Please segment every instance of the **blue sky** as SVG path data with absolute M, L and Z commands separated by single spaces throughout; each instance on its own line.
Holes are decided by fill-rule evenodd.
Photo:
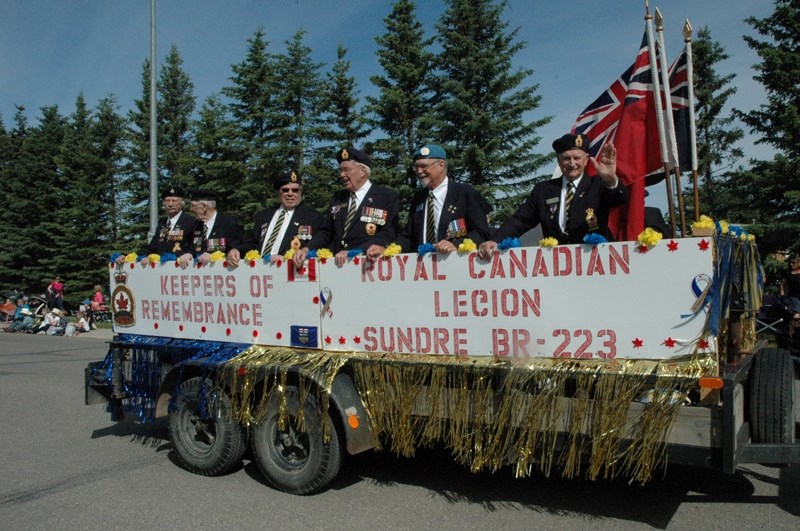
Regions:
M 150 0 L 3 0 L 0 4 L 0 113 L 7 128 L 12 127 L 16 104 L 24 105 L 30 122 L 36 124 L 41 106 L 57 104 L 64 115 L 73 112 L 75 99 L 82 91 L 91 107 L 108 94 L 117 96 L 121 112 L 126 112 L 141 94 L 141 67 L 150 52 Z M 184 59 L 183 67 L 193 80 L 197 104 L 230 83 L 231 65 L 244 60 L 248 39 L 261 24 L 274 52 L 283 52 L 286 41 L 300 28 L 307 29 L 306 42 L 314 51 L 314 60 L 330 65 L 335 61 L 337 44 L 345 44 L 362 96 L 375 93 L 368 76 L 381 73 L 375 54 L 377 47 L 373 38 L 385 32 L 383 19 L 391 12 L 392 0 L 157 0 L 157 54 L 159 63 L 174 43 Z M 644 29 L 644 0 L 575 0 L 568 2 L 537 0 L 510 0 L 504 15 L 527 46 L 516 58 L 516 67 L 534 69 L 530 83 L 538 83 L 542 104 L 530 119 L 553 115 L 552 123 L 541 129 L 540 152 L 548 152 L 552 139 L 568 131 L 577 115 L 633 63 Z M 738 92 L 730 101 L 732 106 L 748 112 L 766 102 L 764 90 L 752 79 L 758 58 L 743 41 L 742 35 L 757 35 L 743 20 L 750 15 L 761 19 L 772 13 L 772 2 L 745 0 L 650 0 L 651 12 L 659 6 L 665 18 L 666 48 L 671 61 L 683 48 L 682 24 L 688 18 L 696 30 L 708 24 L 713 39 L 719 42 L 732 57 L 718 66 L 720 74 L 735 73 Z M 430 36 L 445 4 L 440 0 L 419 0 L 418 16 Z M 741 144 L 748 157 L 771 158 L 772 148 L 754 145 L 751 137 Z

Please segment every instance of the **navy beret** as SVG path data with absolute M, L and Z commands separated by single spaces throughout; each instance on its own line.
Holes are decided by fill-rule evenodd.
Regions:
M 276 189 L 278 189 L 287 184 L 295 184 L 302 185 L 302 178 L 293 171 L 289 172 L 285 172 L 279 175 L 273 179 L 273 184 Z
M 571 134 L 565 134 L 553 142 L 552 146 L 555 152 L 559 154 L 572 149 L 579 149 L 589 153 L 590 140 L 586 135 L 580 134 L 575 135 Z
M 184 193 L 182 189 L 174 186 L 170 186 L 162 191 L 161 196 L 162 200 L 168 197 L 177 197 L 184 198 Z
M 207 189 L 195 189 L 190 192 L 190 196 L 191 200 L 197 201 L 201 200 L 214 201 L 218 201 L 218 195 L 215 191 Z
M 337 161 L 340 163 L 344 161 L 351 161 L 363 164 L 371 168 L 372 162 L 369 156 L 365 153 L 352 147 L 348 147 L 338 151 L 336 157 Z

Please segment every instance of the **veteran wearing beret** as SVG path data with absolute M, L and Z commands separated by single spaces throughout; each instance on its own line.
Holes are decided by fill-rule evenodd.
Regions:
M 518 237 L 541 223 L 543 237 L 553 237 L 563 244 L 582 244 L 584 236 L 590 233 L 599 233 L 611 242 L 612 236 L 608 228 L 608 217 L 610 209 L 624 204 L 628 198 L 628 192 L 616 176 L 616 149 L 610 141 L 604 146 L 597 158 L 589 156 L 589 138 L 582 134 L 567 134 L 555 140 L 552 144 L 562 176 L 558 178 L 536 184 L 529 196 L 513 215 L 505 221 L 489 240 L 479 245 L 480 258 L 490 258 L 497 249 L 497 243 L 509 237 Z M 585 176 L 584 171 L 588 163 L 592 164 L 597 173 L 597 177 Z
M 191 208 L 196 217 L 192 247 L 178 259 L 182 266 L 186 267 L 195 259 L 201 264 L 208 262 L 212 253 L 219 251 L 224 253 L 240 244 L 243 236 L 243 229 L 239 223 L 234 217 L 218 211 L 217 206 L 218 194 L 212 190 L 202 189 L 195 189 L 190 192 Z
M 307 244 L 323 223 L 324 217 L 314 209 L 302 204 L 302 178 L 294 170 L 279 175 L 273 179 L 273 185 L 279 196 L 280 205 L 259 211 L 255 216 L 254 228 L 245 237 L 242 243 L 229 251 L 227 257 L 229 263 L 235 267 L 239 264 L 241 257 L 251 250 L 258 250 L 262 256 L 284 255 L 290 248 L 298 249 Z
M 161 197 L 166 217 L 159 222 L 152 238 L 144 250 L 143 255 L 156 254 L 162 255 L 169 253 L 180 256 L 186 252 L 191 252 L 191 247 L 193 240 L 193 232 L 196 220 L 190 215 L 182 211 L 185 204 L 183 190 L 174 186 L 170 186 L 162 191 Z
M 459 183 L 449 179 L 447 157 L 445 150 L 440 145 L 428 144 L 417 149 L 413 155 L 413 169 L 422 188 L 415 193 L 411 201 L 407 224 L 397 240 L 404 252 L 416 252 L 419 246 L 426 243 L 432 244 L 438 252 L 446 253 L 455 252 L 460 244 L 466 237 L 479 244 L 488 239 L 490 231 L 485 210 L 487 203 L 474 188 L 466 184 Z M 384 247 L 374 246 L 369 249 L 367 254 L 375 258 L 383 255 Z
M 321 228 L 303 248 L 296 252 L 293 258 L 296 267 L 301 267 L 310 249 L 328 248 L 335 254 L 335 263 L 341 267 L 345 262 L 349 251 L 359 249 L 366 251 L 372 245 L 388 246 L 397 237 L 399 204 L 396 192 L 388 188 L 372 183 L 370 177 L 372 163 L 370 157 L 365 153 L 352 147 L 348 147 L 337 151 L 336 158 L 339 164 L 339 176 L 345 189 L 335 193 L 331 202 L 330 209 Z

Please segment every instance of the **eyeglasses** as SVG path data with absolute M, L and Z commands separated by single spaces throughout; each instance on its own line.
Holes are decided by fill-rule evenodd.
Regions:
M 354 170 L 359 169 L 358 165 L 353 167 L 340 167 L 339 173 L 345 176 L 349 176 Z
M 301 188 L 297 187 L 296 188 L 292 187 L 294 188 L 282 188 L 281 187 L 280 192 L 285 194 L 292 193 L 300 193 Z
M 413 168 L 415 171 L 420 170 L 426 170 L 431 166 L 437 163 L 442 161 L 439 160 L 432 160 L 431 162 L 425 163 L 415 163 L 413 164 Z
M 791 320 L 795 321 L 800 321 L 800 317 L 796 317 Z

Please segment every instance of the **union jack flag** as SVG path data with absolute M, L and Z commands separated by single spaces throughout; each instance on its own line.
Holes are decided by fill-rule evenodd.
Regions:
M 691 140 L 690 127 L 690 120 L 688 66 L 688 60 L 685 48 L 668 69 L 671 94 L 671 106 L 675 128 L 676 139 L 679 167 L 682 171 L 692 170 L 692 165 L 690 144 Z

